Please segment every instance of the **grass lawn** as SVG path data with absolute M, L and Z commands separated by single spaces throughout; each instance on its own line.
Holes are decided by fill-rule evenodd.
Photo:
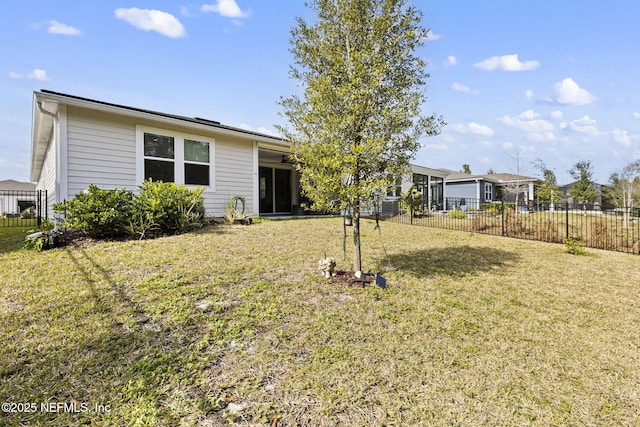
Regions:
M 37 230 L 37 224 L 30 227 L 26 226 L 9 227 L 0 225 L 0 254 L 20 249 L 23 245 L 25 236 L 32 230 Z M 0 267 L 1 272 L 2 267 Z
M 147 241 L 111 242 L 41 252 L 14 251 L 0 254 L 0 401 L 34 405 L 17 413 L 0 412 L 0 425 L 66 425 L 211 426 L 229 423 L 285 425 L 392 425 L 537 426 L 564 425 L 640 426 L 640 258 L 619 253 L 588 249 L 589 257 L 566 254 L 564 245 L 551 244 L 383 222 L 381 238 L 370 221 L 363 221 L 363 253 L 365 266 L 386 276 L 389 289 L 332 286 L 319 277 L 317 261 L 326 255 L 338 258 L 338 268 L 350 268 L 349 261 L 343 261 L 341 218 L 262 222 L 256 225 L 210 228 L 191 234 Z

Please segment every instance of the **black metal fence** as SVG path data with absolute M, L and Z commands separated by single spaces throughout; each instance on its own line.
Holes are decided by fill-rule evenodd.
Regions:
M 47 190 L 30 191 L 14 190 L 0 190 L 0 227 L 30 227 L 41 226 L 43 219 L 48 217 L 47 204 Z
M 476 199 L 446 198 L 443 204 L 444 209 L 424 210 L 423 205 L 412 210 L 401 210 L 396 203 L 394 213 L 385 215 L 386 220 L 402 223 L 495 235 L 557 243 L 562 243 L 568 238 L 575 239 L 586 247 L 640 254 L 640 208 L 617 208 L 609 210 L 590 209 L 564 203 L 548 204 L 519 201 L 517 208 L 515 203 L 503 202 L 486 203 Z

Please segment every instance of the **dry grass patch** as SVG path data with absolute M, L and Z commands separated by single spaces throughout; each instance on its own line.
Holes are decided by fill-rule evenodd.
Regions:
M 342 260 L 341 224 L 339 218 L 267 222 L 247 227 L 220 227 L 186 235 L 141 242 L 113 242 L 78 248 L 68 247 L 41 253 L 19 251 L 0 255 L 0 398 L 14 402 L 84 402 L 109 406 L 109 411 L 76 413 L 1 413 L 2 424 L 93 425 L 218 425 L 228 423 L 295 425 L 637 425 L 640 421 L 640 337 L 640 310 L 638 258 L 591 249 L 592 257 L 566 255 L 564 246 L 388 223 L 383 223 L 381 237 L 368 220 L 363 223 L 364 266 L 387 276 L 389 289 L 330 286 L 317 272 L 317 261 L 326 255 L 338 258 L 338 268 L 349 269 L 351 260 Z

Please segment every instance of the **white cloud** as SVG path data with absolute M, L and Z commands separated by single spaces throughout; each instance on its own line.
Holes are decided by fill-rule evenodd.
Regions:
M 640 112 L 636 112 L 632 113 L 632 116 L 637 119 L 640 119 Z
M 59 22 L 52 19 L 49 23 L 48 33 L 52 34 L 67 35 L 74 36 L 81 35 L 81 31 L 78 29 Z
M 220 14 L 221 16 L 233 18 L 246 18 L 250 16 L 252 12 L 251 8 L 246 10 L 247 11 L 242 11 L 238 5 L 235 0 L 217 0 L 217 4 L 205 4 L 200 8 L 204 12 L 212 12 Z
M 478 94 L 479 92 L 480 91 L 470 89 L 469 87 L 463 84 L 458 82 L 454 82 L 451 87 L 454 90 L 458 92 L 469 94 Z
M 495 56 L 474 64 L 474 67 L 486 71 L 495 71 L 499 70 L 504 71 L 524 71 L 536 69 L 540 66 L 539 62 L 534 60 L 522 62 L 518 59 L 518 54 L 511 54 L 513 55 Z
M 556 96 L 555 101 L 560 104 L 577 105 L 585 105 L 594 102 L 597 98 L 584 89 L 579 87 L 579 85 L 571 78 L 565 78 L 564 80 L 555 84 Z
M 551 118 L 555 119 L 556 120 L 562 120 L 563 118 L 563 112 L 558 110 L 556 110 L 551 112 Z
M 250 125 L 245 123 L 241 123 L 238 127 L 238 128 L 253 132 L 257 132 L 263 134 L 275 137 L 281 137 L 281 135 L 274 131 L 262 126 L 255 128 Z
M 474 122 L 470 122 L 468 126 L 469 131 L 473 134 L 485 137 L 490 137 L 495 135 L 495 132 L 489 127 L 485 125 L 481 125 Z
M 519 115 L 518 117 L 521 119 L 525 120 L 529 120 L 531 121 L 539 117 L 540 117 L 540 115 L 532 110 L 527 110 Z
M 429 31 L 426 38 L 429 41 L 435 41 L 440 39 L 442 37 L 438 34 L 437 34 L 431 30 L 429 30 Z
M 526 90 L 524 95 L 526 100 L 531 100 L 535 98 L 535 93 L 533 90 L 529 89 L 527 90 Z
M 27 77 L 34 80 L 45 81 L 50 80 L 47 76 L 46 70 L 38 69 L 34 69 L 32 72 L 28 73 Z
M 510 116 L 506 115 L 499 119 L 500 122 L 507 126 L 516 128 L 526 133 L 528 140 L 536 142 L 550 141 L 555 139 L 554 131 L 554 127 L 552 123 L 546 120 L 540 118 L 540 115 L 532 110 L 528 110 L 517 116 Z
M 639 137 L 635 135 L 629 135 L 628 131 L 618 130 L 620 129 L 614 129 L 611 134 L 614 141 L 624 146 L 628 147 L 631 145 L 632 139 L 636 139 Z
M 115 12 L 116 17 L 144 31 L 155 31 L 163 35 L 173 38 L 178 38 L 186 36 L 186 32 L 180 21 L 174 16 L 166 12 L 158 10 L 131 8 L 127 9 L 123 8 L 119 8 Z
M 572 121 L 568 123 L 567 127 L 571 130 L 575 132 L 586 134 L 594 135 L 598 135 L 600 132 L 597 126 L 597 121 L 585 115 L 581 119 L 577 119 Z
M 447 57 L 447 59 L 444 64 L 445 67 L 449 67 L 457 65 L 457 59 L 455 56 L 451 55 Z
M 466 125 L 464 124 L 455 124 L 450 126 L 451 130 L 463 134 L 471 134 L 484 137 L 490 137 L 495 135 L 495 133 L 489 126 L 483 125 L 473 122 Z
M 26 75 L 20 73 L 12 72 L 8 73 L 9 78 L 14 79 L 22 79 L 27 78 L 32 80 L 45 81 L 50 80 L 47 75 L 46 70 L 39 69 L 35 69 Z

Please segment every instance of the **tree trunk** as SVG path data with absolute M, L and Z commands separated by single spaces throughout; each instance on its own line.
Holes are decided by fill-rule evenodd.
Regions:
M 362 271 L 361 252 L 360 229 L 360 203 L 357 199 L 353 207 L 353 235 L 354 249 L 353 268 L 355 272 Z

